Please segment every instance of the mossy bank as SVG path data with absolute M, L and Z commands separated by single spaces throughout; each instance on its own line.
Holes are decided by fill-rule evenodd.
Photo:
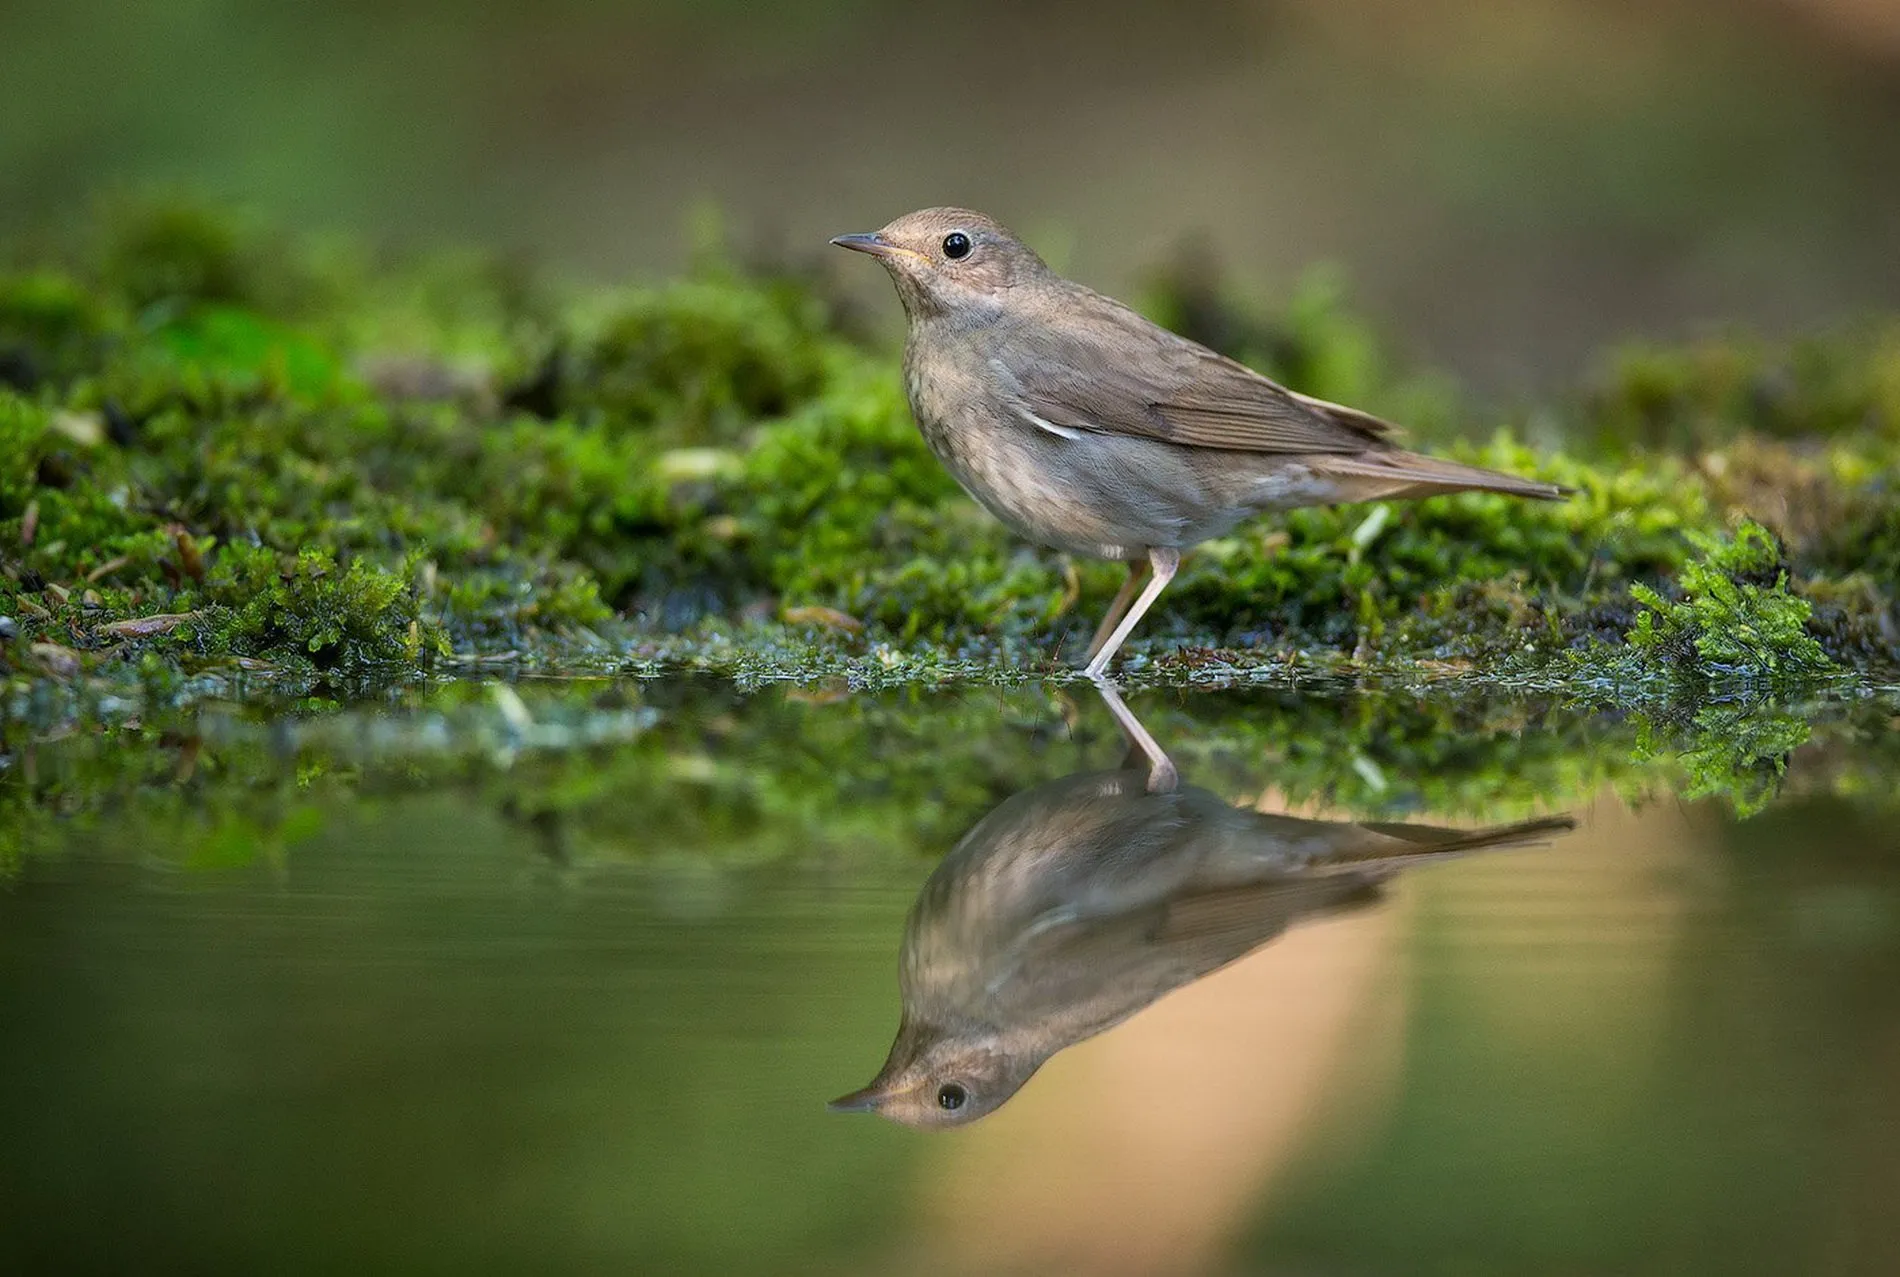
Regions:
M 1025 678 L 1064 672 L 1119 580 L 1118 570 L 1019 544 L 955 488 L 910 425 L 892 351 L 853 338 L 821 282 L 784 270 L 703 269 L 648 289 L 569 290 L 505 264 L 470 257 L 395 265 L 358 250 L 300 244 L 203 208 L 140 203 L 111 209 L 81 243 L 14 252 L 0 290 L 0 660 L 17 691 L 59 679 L 162 680 L 238 670 L 302 686 L 374 684 L 497 657 L 604 669 L 681 662 L 760 677 Z M 1577 487 L 1573 501 L 1541 506 L 1486 495 L 1307 511 L 1255 522 L 1195 553 L 1131 649 L 1131 672 L 1164 682 L 1241 677 L 1260 667 L 1429 671 L 1618 689 L 1730 683 L 1774 688 L 1900 665 L 1893 599 L 1900 590 L 1900 321 L 1870 322 L 1787 347 L 1732 340 L 1612 353 L 1578 394 L 1492 422 L 1476 418 L 1438 378 L 1393 374 L 1361 326 L 1317 283 L 1270 321 L 1163 282 L 1148 301 L 1155 313 L 1310 391 L 1405 419 L 1420 445 Z

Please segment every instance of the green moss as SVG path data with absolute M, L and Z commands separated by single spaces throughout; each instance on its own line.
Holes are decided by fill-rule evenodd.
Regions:
M 335 356 L 293 328 L 236 307 L 209 305 L 196 308 L 189 316 L 154 329 L 147 350 L 153 362 L 181 380 L 189 377 L 224 378 L 238 395 L 264 395 L 275 400 L 295 397 L 322 398 L 336 387 L 339 371 Z
M 69 379 L 100 360 L 106 345 L 122 328 L 124 321 L 105 300 L 63 270 L 42 268 L 11 275 L 0 275 L 0 379 L 21 390 L 32 391 L 46 378 Z
M 311 255 L 284 237 L 231 208 L 209 205 L 185 195 L 152 194 L 118 198 L 102 205 L 93 234 L 95 246 L 87 256 L 89 271 L 104 291 L 148 315 L 180 312 L 202 304 L 266 308 L 280 313 L 313 302 L 319 286 Z
M 210 655 L 284 656 L 355 676 L 413 668 L 427 656 L 447 654 L 441 637 L 432 624 L 425 632 L 415 592 L 404 576 L 356 560 L 344 566 L 331 551 L 309 547 L 292 557 L 261 546 L 234 546 L 215 556 L 202 591 L 202 617 L 183 628 L 182 636 Z
M 824 313 L 811 297 L 724 281 L 692 280 L 630 295 L 620 300 L 564 376 L 560 402 L 564 411 L 583 418 L 596 414 L 616 429 L 655 429 L 672 442 L 695 445 L 733 438 L 763 419 L 779 417 L 815 394 L 821 386 L 824 360 Z
M 1704 555 L 1683 565 L 1678 598 L 1668 599 L 1641 583 L 1631 588 L 1640 610 L 1626 638 L 1638 662 L 1678 673 L 1698 673 L 1711 678 L 1780 683 L 1824 677 L 1839 671 L 1807 629 L 1812 610 L 1807 601 L 1790 593 L 1782 549 L 1775 537 L 1758 524 L 1745 521 L 1729 539 L 1698 538 Z
M 184 204 L 147 204 L 121 211 L 105 229 L 106 242 L 102 256 L 102 271 L 136 307 L 168 301 L 234 302 L 247 300 L 252 278 L 251 264 L 243 260 L 242 234 L 234 219 L 208 209 Z

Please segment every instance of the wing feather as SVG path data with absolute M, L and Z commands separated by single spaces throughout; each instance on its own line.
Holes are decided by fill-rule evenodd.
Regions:
M 1119 303 L 1077 286 L 1068 286 L 1057 303 L 1012 326 L 1000 360 L 1014 382 L 1026 413 L 1061 428 L 1147 437 L 1187 446 L 1275 453 L 1354 453 L 1383 448 L 1394 427 L 1369 415 L 1298 394 L 1239 363 L 1159 327 Z

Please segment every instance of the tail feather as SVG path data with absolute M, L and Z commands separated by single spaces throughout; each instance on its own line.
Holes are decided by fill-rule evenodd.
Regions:
M 1536 845 L 1575 828 L 1577 822 L 1569 816 L 1556 816 L 1479 829 L 1459 829 L 1415 824 L 1364 822 L 1357 827 L 1363 836 L 1349 840 L 1327 859 L 1322 870 L 1329 873 L 1370 873 L 1383 876 L 1397 871 L 1400 865 L 1412 865 L 1459 857 L 1477 850 Z
M 1348 485 L 1358 500 L 1420 497 L 1463 491 L 1486 491 L 1544 500 L 1562 500 L 1574 493 L 1574 489 L 1397 449 L 1388 451 L 1374 450 L 1357 454 L 1327 456 L 1318 460 L 1323 471 Z
M 1365 821 L 1362 827 L 1370 831 L 1419 846 L 1422 851 L 1432 852 L 1463 851 L 1531 844 L 1574 829 L 1577 822 L 1567 814 L 1472 830 L 1451 829 L 1442 827 Z

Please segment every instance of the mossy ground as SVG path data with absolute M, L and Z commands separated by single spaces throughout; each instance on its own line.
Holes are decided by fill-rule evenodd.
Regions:
M 710 267 L 660 286 L 582 293 L 475 258 L 392 266 L 356 252 L 290 244 L 240 220 L 184 205 L 141 204 L 110 210 L 85 246 L 23 257 L 0 284 L 0 659 L 17 685 L 76 675 L 146 681 L 242 668 L 302 687 L 363 688 L 506 655 L 544 667 L 636 668 L 672 661 L 757 678 L 847 675 L 873 681 L 1038 677 L 1065 671 L 1118 582 L 1119 570 L 1022 545 L 958 492 L 909 423 L 892 352 L 851 340 L 819 285 L 781 273 Z M 1304 511 L 1254 523 L 1196 552 L 1130 649 L 1132 672 L 1166 681 L 1213 681 L 1273 667 L 1439 672 L 1646 687 L 1738 678 L 1772 688 L 1900 665 L 1893 603 L 1900 585 L 1900 321 L 1775 349 L 1742 340 L 1616 353 L 1600 383 L 1565 403 L 1526 413 L 1538 446 L 1501 427 L 1471 442 L 1471 420 L 1441 379 L 1390 374 L 1370 337 L 1318 283 L 1270 323 L 1174 282 L 1150 299 L 1156 314 L 1314 392 L 1405 417 L 1422 446 L 1575 486 L 1575 499 L 1551 505 L 1483 495 Z

